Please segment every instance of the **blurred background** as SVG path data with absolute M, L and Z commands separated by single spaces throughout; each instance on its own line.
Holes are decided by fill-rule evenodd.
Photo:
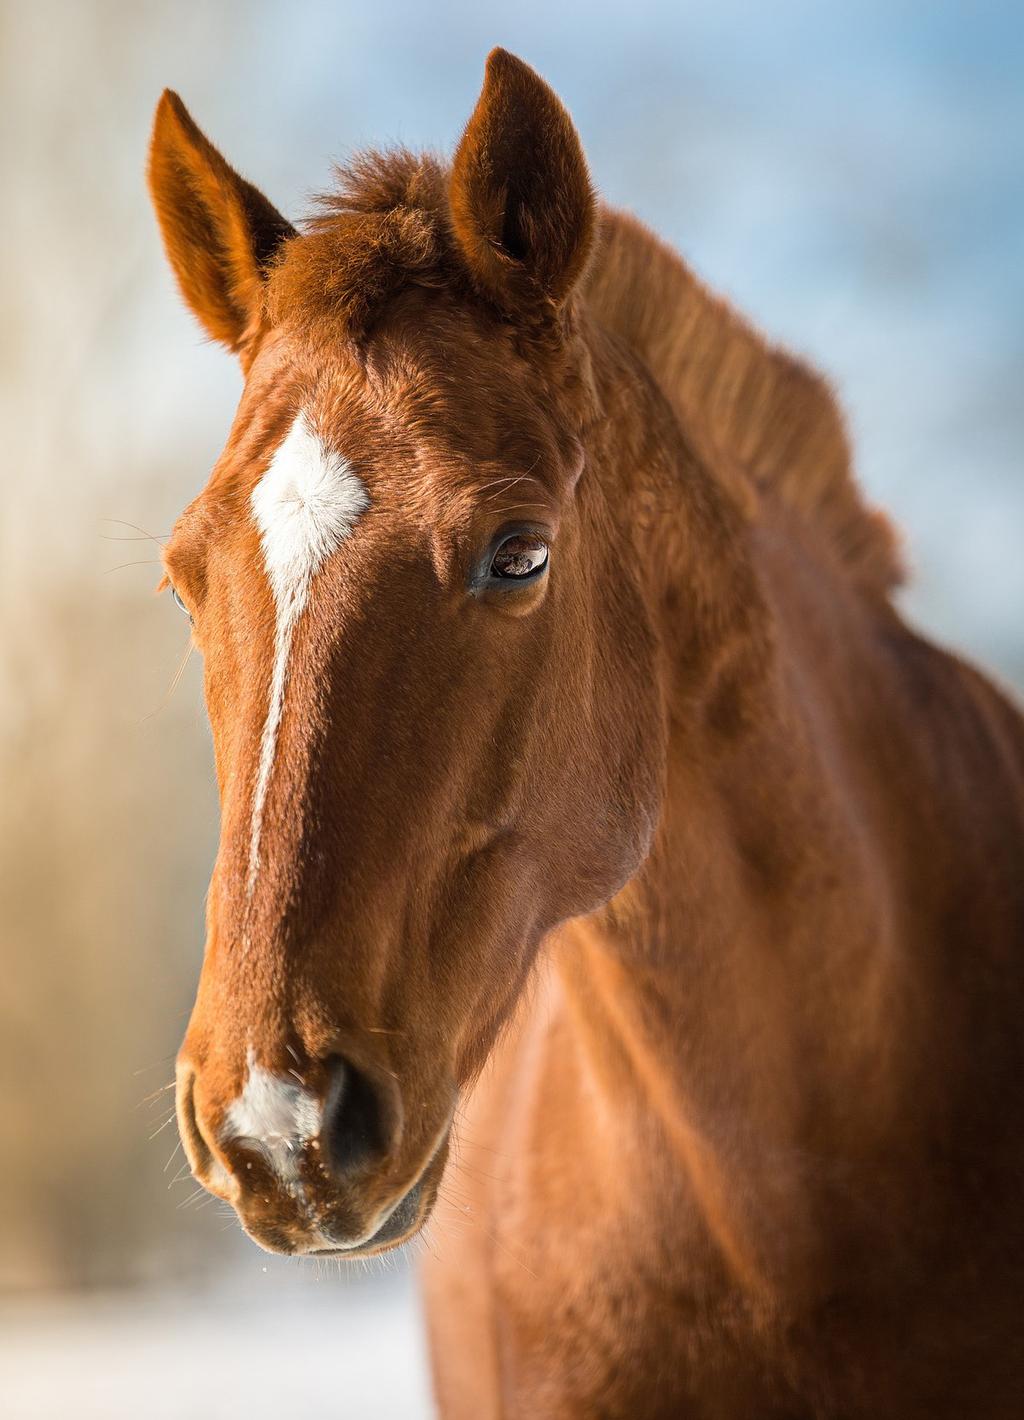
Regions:
M 412 1269 L 406 1258 L 354 1272 L 264 1257 L 184 1175 L 166 1089 L 200 964 L 204 891 L 216 844 L 217 810 L 196 658 L 183 666 L 188 628 L 167 599 L 154 600 L 159 539 L 205 480 L 228 428 L 241 381 L 231 358 L 204 342 L 173 289 L 144 191 L 143 169 L 151 112 L 164 85 L 177 88 L 215 144 L 290 217 L 301 216 L 347 148 L 386 140 L 450 148 L 475 102 L 487 49 L 500 42 L 534 64 L 561 93 L 578 122 L 599 189 L 674 241 L 705 278 L 834 379 L 850 417 L 863 483 L 903 526 L 915 578 L 903 600 L 914 622 L 1024 687 L 1024 260 L 1024 8 L 1011 2 L 634 0 L 607 5 L 391 0 L 2 0 L 0 7 L 4 259 L 0 267 L 2 456 L 0 566 L 0 1413 L 8 1420 L 48 1417 L 427 1416 L 431 1413 Z

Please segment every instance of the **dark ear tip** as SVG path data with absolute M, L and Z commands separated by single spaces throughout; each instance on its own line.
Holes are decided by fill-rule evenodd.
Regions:
M 165 88 L 162 92 L 156 108 L 156 120 L 160 121 L 174 117 L 181 118 L 187 115 L 187 111 L 179 95 L 173 89 Z
M 527 68 L 523 61 L 509 51 L 501 47 L 495 47 L 489 52 L 485 64 L 485 70 L 489 78 L 493 74 L 496 78 L 503 72 L 513 71 L 517 69 L 521 70 Z
M 522 91 L 535 90 L 546 91 L 548 86 L 536 71 L 522 59 L 504 48 L 496 47 L 488 55 L 485 66 L 485 86 L 515 86 Z
M 165 88 L 157 104 L 154 120 L 154 135 L 165 135 L 170 140 L 174 134 L 183 135 L 194 142 L 202 140 L 202 135 L 179 95 L 173 89 Z

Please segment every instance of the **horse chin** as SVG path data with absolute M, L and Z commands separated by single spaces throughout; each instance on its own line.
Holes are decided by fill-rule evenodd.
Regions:
M 427 1222 L 434 1208 L 448 1150 L 442 1145 L 431 1158 L 427 1166 L 413 1184 L 391 1207 L 373 1232 L 353 1239 L 328 1220 L 320 1220 L 312 1227 L 271 1226 L 255 1223 L 240 1216 L 243 1231 L 265 1251 L 280 1255 L 304 1257 L 364 1258 L 396 1249 L 414 1238 Z
M 309 1249 L 306 1255 L 319 1257 L 362 1258 L 397 1249 L 415 1237 L 429 1219 L 437 1197 L 437 1186 L 426 1188 L 422 1178 L 403 1197 L 384 1222 L 371 1237 L 355 1244 L 328 1245 Z

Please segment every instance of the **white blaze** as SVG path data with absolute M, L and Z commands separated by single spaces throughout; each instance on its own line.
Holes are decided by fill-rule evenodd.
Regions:
M 272 771 L 287 684 L 288 662 L 294 629 L 307 603 L 312 580 L 326 558 L 349 536 L 359 516 L 370 504 L 363 484 L 341 456 L 327 448 L 300 412 L 253 492 L 250 503 L 260 532 L 265 567 L 274 598 L 276 617 L 273 668 L 253 797 L 247 889 L 251 896 L 258 871 L 263 814 Z

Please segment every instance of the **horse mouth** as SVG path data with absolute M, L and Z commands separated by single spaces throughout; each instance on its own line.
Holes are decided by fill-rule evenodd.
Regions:
M 243 1228 L 250 1238 L 266 1251 L 300 1257 L 363 1258 L 395 1249 L 407 1242 L 420 1231 L 432 1212 L 446 1162 L 449 1120 L 444 1132 L 415 1181 L 386 1211 L 371 1233 L 352 1239 L 344 1223 L 340 1225 L 321 1215 L 296 1228 L 295 1223 L 270 1222 L 240 1215 Z
M 304 1255 L 318 1257 L 365 1257 L 397 1248 L 412 1238 L 427 1221 L 436 1197 L 436 1188 L 428 1190 L 424 1186 L 424 1176 L 420 1177 L 409 1191 L 402 1197 L 377 1230 L 371 1236 L 356 1243 L 321 1246 L 308 1249 Z

